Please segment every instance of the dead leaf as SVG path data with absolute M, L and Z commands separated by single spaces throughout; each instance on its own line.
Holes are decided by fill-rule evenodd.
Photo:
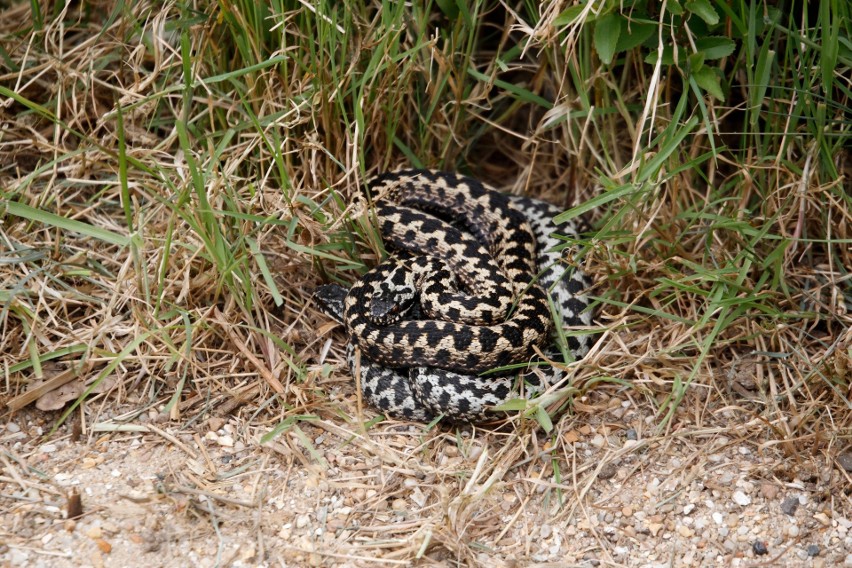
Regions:
M 53 410 L 59 410 L 68 402 L 77 399 L 88 387 L 83 379 L 77 378 L 39 397 L 36 403 L 36 407 L 40 410 L 46 411 Z M 112 377 L 106 377 L 97 386 L 92 389 L 91 394 L 97 394 L 105 392 L 111 389 L 115 384 L 116 380 Z

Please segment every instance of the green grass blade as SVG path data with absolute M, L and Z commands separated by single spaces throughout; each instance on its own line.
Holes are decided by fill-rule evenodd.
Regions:
M 131 241 L 130 237 L 120 235 L 111 231 L 79 221 L 63 217 L 13 201 L 1 200 L 0 202 L 9 214 L 47 225 L 54 226 L 61 229 L 74 232 L 112 244 L 124 247 L 128 246 Z

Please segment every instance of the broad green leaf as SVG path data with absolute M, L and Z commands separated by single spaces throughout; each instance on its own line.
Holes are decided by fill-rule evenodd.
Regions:
M 561 13 L 553 20 L 552 25 L 558 27 L 572 24 L 585 8 L 585 6 L 581 4 L 569 7 Z
M 667 45 L 663 47 L 662 60 L 662 65 L 667 65 L 669 66 L 674 64 L 674 53 L 673 49 L 671 45 Z M 644 60 L 647 64 L 655 65 L 657 61 L 659 54 L 658 50 L 654 50 L 647 55 Z
M 676 16 L 682 15 L 684 11 L 683 8 L 678 0 L 669 0 L 666 5 L 668 12 Z
M 695 73 L 702 69 L 704 65 L 704 53 L 700 51 L 688 55 L 690 56 L 687 58 L 688 68 L 691 73 Z
M 719 18 L 718 14 L 712 6 L 709 0 L 692 0 L 686 3 L 685 8 L 689 11 L 697 15 L 709 25 L 715 25 L 719 22 Z
M 692 74 L 697 84 L 705 91 L 709 93 L 717 99 L 721 101 L 725 100 L 724 94 L 721 87 L 719 76 L 714 68 L 704 66 Z
M 713 60 L 728 56 L 734 51 L 736 44 L 733 40 L 725 37 L 715 36 L 708 36 L 696 39 L 696 49 L 704 53 L 705 60 Z
M 628 51 L 640 45 L 650 37 L 658 27 L 648 23 L 626 22 L 622 28 L 621 33 L 616 46 L 616 53 Z
M 602 62 L 606 64 L 611 64 L 620 33 L 622 16 L 615 13 L 610 13 L 598 20 L 595 25 L 594 38 L 595 48 Z

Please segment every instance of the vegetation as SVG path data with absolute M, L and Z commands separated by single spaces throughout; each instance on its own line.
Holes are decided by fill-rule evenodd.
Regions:
M 359 430 L 380 423 L 354 405 L 355 391 L 341 358 L 341 340 L 309 299 L 314 286 L 324 280 L 351 281 L 383 254 L 361 189 L 368 176 L 403 164 L 463 171 L 508 191 L 540 196 L 566 207 L 565 218 L 586 214 L 594 227 L 580 243 L 566 243 L 597 282 L 594 290 L 603 336 L 588 360 L 570 364 L 572 383 L 530 414 L 557 440 L 583 397 L 608 397 L 619 391 L 652 407 L 659 435 L 688 423 L 714 423 L 718 408 L 734 413 L 736 434 L 789 450 L 831 454 L 848 444 L 852 419 L 852 160 L 852 8 L 847 1 L 664 0 L 370 2 L 294 1 L 48 3 L 32 0 L 5 7 L 0 40 L 0 355 L 4 376 L 3 398 L 14 401 L 34 380 L 53 377 L 56 363 L 86 377 L 115 377 L 140 411 L 153 406 L 191 429 L 194 419 L 238 400 L 245 418 L 265 431 L 296 428 L 311 417 L 333 418 Z M 518 437 L 531 422 L 514 419 Z M 334 348 L 326 360 L 323 345 L 333 336 Z

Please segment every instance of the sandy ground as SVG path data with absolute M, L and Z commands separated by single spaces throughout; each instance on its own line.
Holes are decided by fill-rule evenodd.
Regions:
M 656 417 L 629 395 L 587 397 L 547 435 L 534 422 L 499 424 L 497 429 L 436 428 L 386 421 L 363 430 L 351 390 L 338 380 L 331 391 L 351 413 L 298 420 L 266 444 L 260 440 L 271 428 L 231 417 L 173 424 L 153 409 L 141 414 L 135 407 L 115 408 L 101 401 L 95 432 L 74 442 L 69 425 L 46 437 L 58 415 L 28 409 L 6 418 L 2 426 L 0 494 L 0 565 L 5 566 L 605 566 L 852 566 L 852 513 L 849 476 L 852 456 L 800 455 L 795 446 L 753 436 L 731 439 L 731 423 L 742 422 L 741 431 L 755 433 L 759 420 L 721 407 L 698 425 L 684 404 L 667 431 L 655 435 Z M 79 493 L 83 516 L 67 519 L 69 494 Z M 121 422 L 125 431 L 108 431 Z

